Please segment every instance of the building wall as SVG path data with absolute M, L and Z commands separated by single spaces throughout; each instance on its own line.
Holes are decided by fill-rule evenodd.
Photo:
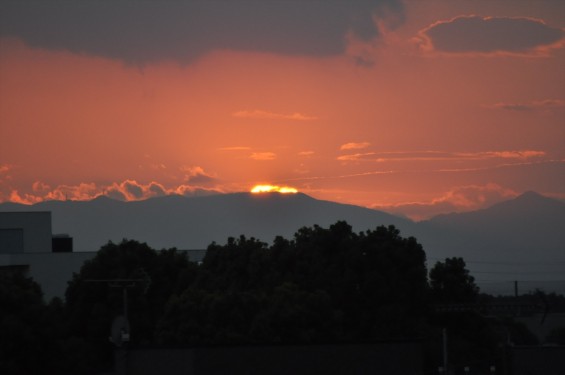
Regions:
M 29 253 L 50 253 L 52 249 L 52 239 L 51 212 L 0 212 L 0 254 Z
M 49 301 L 54 297 L 64 298 L 68 283 L 72 278 L 73 273 L 79 272 L 84 262 L 93 258 L 97 252 L 78 252 L 74 253 L 42 253 L 10 254 L 10 265 L 15 266 L 29 266 L 27 276 L 32 278 L 41 286 L 45 301 Z
M 54 297 L 64 298 L 68 284 L 74 272 L 78 273 L 84 262 L 95 257 L 96 252 L 72 252 L 72 248 L 62 252 L 52 252 L 53 239 L 58 240 L 68 240 L 72 241 L 72 237 L 62 236 L 52 236 L 51 212 L 0 212 L 0 267 L 26 266 L 27 276 L 33 278 L 41 287 L 44 294 L 44 298 L 47 302 Z M 185 252 L 190 260 L 196 262 L 201 262 L 206 252 L 203 248 L 199 250 L 178 250 Z
M 27 276 L 33 278 L 41 287 L 44 294 L 44 298 L 47 302 L 54 297 L 64 298 L 68 283 L 71 279 L 74 272 L 78 273 L 85 261 L 90 260 L 96 256 L 97 252 L 64 252 L 62 253 L 31 253 L 9 254 L 0 254 L 0 266 L 28 266 L 28 271 Z M 182 252 L 186 252 L 189 259 L 195 262 L 200 262 L 205 254 L 206 250 L 178 250 Z

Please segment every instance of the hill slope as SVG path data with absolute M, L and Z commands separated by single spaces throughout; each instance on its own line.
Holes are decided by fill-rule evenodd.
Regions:
M 489 208 L 472 212 L 437 216 L 427 221 L 419 223 L 415 235 L 427 251 L 430 266 L 446 257 L 459 256 L 464 258 L 469 268 L 483 289 L 508 293 L 513 290 L 513 280 L 519 281 L 524 291 L 540 288 L 554 291 L 565 294 L 565 203 L 532 192 L 528 192 L 514 199 L 497 204 Z
M 427 253 L 429 267 L 447 257 L 462 257 L 482 288 L 493 293 L 512 293 L 514 279 L 526 284 L 523 289 L 543 288 L 565 294 L 565 203 L 533 193 L 527 193 L 516 198 L 479 211 L 438 216 L 426 221 L 417 223 L 382 212 L 361 207 L 314 199 L 304 194 L 261 194 L 238 193 L 201 197 L 169 196 L 134 202 L 122 202 L 103 197 L 90 201 L 48 201 L 29 206 L 6 203 L 0 204 L 0 211 L 52 211 L 53 233 L 69 233 L 74 239 L 75 251 L 95 251 L 109 241 L 118 242 L 125 238 L 146 242 L 153 248 L 205 249 L 211 242 L 225 243 L 229 236 L 236 237 L 242 234 L 270 243 L 277 235 L 290 239 L 299 228 L 316 224 L 327 227 L 339 220 L 346 220 L 357 232 L 383 225 L 395 225 L 404 237 L 415 236 Z
M 134 202 L 122 202 L 103 197 L 88 201 L 48 201 L 29 206 L 9 204 L 0 205 L 1 211 L 52 211 L 53 233 L 68 233 L 73 237 L 76 251 L 89 251 L 96 250 L 109 241 L 118 242 L 123 238 L 134 239 L 145 242 L 154 248 L 173 247 L 184 249 L 206 248 L 213 241 L 224 243 L 229 236 L 237 237 L 242 234 L 255 237 L 266 242 L 271 242 L 277 234 L 289 238 L 301 227 L 314 225 L 327 226 L 339 220 L 346 220 L 357 231 L 392 224 L 400 228 L 410 228 L 412 222 L 386 213 L 365 208 L 314 199 L 304 194 L 260 194 L 236 193 L 232 194 L 196 197 L 169 196 Z
M 560 258 L 565 258 L 565 203 L 545 197 L 533 192 L 528 192 L 514 199 L 497 204 L 485 209 L 471 212 L 437 216 L 427 221 L 420 223 L 418 233 L 422 235 L 422 239 L 434 237 L 442 243 L 442 247 L 451 246 L 453 251 L 463 252 L 473 258 L 486 256 L 503 261 L 508 260 L 532 259 L 534 255 L 539 260 Z

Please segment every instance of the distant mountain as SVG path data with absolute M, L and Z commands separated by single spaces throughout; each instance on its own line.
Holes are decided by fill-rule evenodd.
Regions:
M 498 287 L 511 290 L 511 280 L 518 280 L 527 289 L 541 287 L 565 294 L 565 203 L 528 191 L 514 199 L 502 202 L 485 209 L 470 212 L 437 216 L 427 221 L 418 223 L 417 229 L 414 234 L 427 250 L 430 265 L 446 257 L 457 256 L 463 257 L 475 278 L 483 283 L 483 287 Z
M 463 257 L 472 273 L 482 287 L 504 287 L 506 293 L 512 290 L 511 280 L 530 281 L 534 287 L 546 286 L 539 281 L 561 280 L 556 291 L 565 294 L 565 203 L 530 192 L 513 199 L 500 203 L 486 209 L 465 213 L 442 215 L 418 223 L 383 212 L 361 207 L 314 199 L 304 194 L 287 194 L 271 193 L 261 194 L 239 193 L 197 197 L 169 196 L 133 202 L 124 202 L 102 197 L 89 201 L 48 201 L 29 206 L 10 203 L 0 204 L 0 211 L 52 211 L 53 233 L 69 233 L 74 239 L 75 251 L 95 251 L 109 241 L 118 242 L 125 238 L 146 242 L 153 248 L 205 249 L 211 242 L 225 243 L 228 237 L 237 237 L 242 234 L 270 243 L 278 235 L 291 239 L 299 228 L 316 224 L 327 227 L 339 220 L 346 220 L 357 232 L 383 225 L 395 225 L 403 236 L 415 236 L 426 250 L 429 267 L 447 257 Z
M 565 208 L 565 203 L 559 200 L 549 198 L 532 191 L 523 194 L 513 199 L 502 202 L 485 209 L 470 212 L 445 214 L 436 216 L 427 221 L 439 224 L 455 223 L 469 225 L 476 225 L 487 217 L 490 220 L 503 221 L 514 220 L 525 216 L 533 218 L 546 220 L 556 216 L 563 215 Z
M 472 258 L 481 258 L 486 256 L 503 261 L 508 260 L 531 259 L 534 252 L 537 260 L 562 258 L 565 262 L 565 203 L 554 199 L 548 198 L 533 192 L 527 192 L 514 199 L 502 202 L 485 209 L 469 212 L 440 215 L 419 224 L 418 233 L 422 235 L 422 239 L 428 238 L 426 232 L 437 238 L 446 252 L 451 252 L 455 251 L 464 253 Z M 452 249 L 445 248 L 448 244 Z
M 69 233 L 74 239 L 74 246 L 77 251 L 89 251 L 96 250 L 109 241 L 118 242 L 125 238 L 146 242 L 154 248 L 176 247 L 182 249 L 206 248 L 211 242 L 225 243 L 229 236 L 236 237 L 242 234 L 270 243 L 278 234 L 290 239 L 299 228 L 316 224 L 326 227 L 340 220 L 345 220 L 358 231 L 374 228 L 379 225 L 395 225 L 400 228 L 412 226 L 412 222 L 386 213 L 361 207 L 314 199 L 304 194 L 290 194 L 268 193 L 263 194 L 236 193 L 199 197 L 168 196 L 133 202 L 124 202 L 102 197 L 89 201 L 48 201 L 29 206 L 10 203 L 0 204 L 0 211 L 52 211 L 53 233 Z

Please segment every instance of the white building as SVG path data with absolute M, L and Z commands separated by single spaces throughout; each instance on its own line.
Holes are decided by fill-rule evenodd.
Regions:
M 55 296 L 63 298 L 68 282 L 72 277 L 73 272 L 78 272 L 85 261 L 93 258 L 97 252 L 72 252 L 72 238 L 66 235 L 52 235 L 51 212 L 0 212 L 0 270 L 12 270 L 17 269 L 23 271 L 26 276 L 31 277 L 41 286 L 46 302 Z
M 74 272 L 79 272 L 85 261 L 93 259 L 97 252 L 73 252 L 72 243 L 72 237 L 65 235 L 52 235 L 51 212 L 29 212 L 0 212 L 0 271 L 17 270 L 34 279 L 41 287 L 46 301 L 54 297 L 64 298 L 68 284 Z M 206 250 L 185 250 L 192 261 L 200 262 L 204 257 Z

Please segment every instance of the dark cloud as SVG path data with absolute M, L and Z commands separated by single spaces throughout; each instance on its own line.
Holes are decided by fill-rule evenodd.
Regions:
M 213 185 L 217 183 L 217 179 L 213 176 L 206 172 L 205 172 L 203 168 L 198 166 L 185 166 L 180 168 L 185 174 L 185 181 L 191 185 L 198 185 L 202 186 L 207 185 Z
M 31 46 L 120 59 L 130 63 L 144 63 L 167 59 L 187 63 L 214 49 L 227 49 L 271 52 L 292 55 L 329 56 L 345 52 L 346 34 L 351 32 L 364 41 L 379 35 L 372 16 L 398 24 L 403 18 L 403 8 L 400 0 L 369 0 L 347 1 L 338 0 L 268 1 L 250 0 L 228 1 L 78 1 L 52 1 L 4 1 L 0 3 L 0 35 L 19 37 Z
M 204 174 L 196 174 L 187 178 L 187 182 L 194 185 L 199 185 L 199 186 L 215 184 L 217 181 L 217 179 L 211 176 Z
M 154 196 L 165 196 L 167 193 L 165 189 L 161 184 L 154 182 L 152 182 L 149 186 L 148 191 Z
M 110 188 L 105 191 L 105 195 L 110 198 L 117 200 L 124 201 L 128 200 L 127 199 L 124 193 L 119 190 L 115 188 Z
M 123 183 L 124 190 L 130 195 L 136 199 L 141 199 L 144 195 L 144 193 L 142 188 L 137 182 L 131 181 L 127 181 Z
M 189 185 L 181 185 L 176 188 L 175 193 L 181 195 L 188 197 L 195 197 L 208 196 L 213 195 L 222 194 L 222 192 L 216 189 L 209 189 L 196 187 Z
M 421 32 L 428 39 L 434 50 L 453 53 L 465 53 L 469 52 L 488 53 L 498 52 L 523 53 L 557 43 L 565 37 L 565 31 L 545 25 L 544 21 L 528 18 L 492 17 L 466 16 L 461 16 L 448 21 L 437 22 Z

